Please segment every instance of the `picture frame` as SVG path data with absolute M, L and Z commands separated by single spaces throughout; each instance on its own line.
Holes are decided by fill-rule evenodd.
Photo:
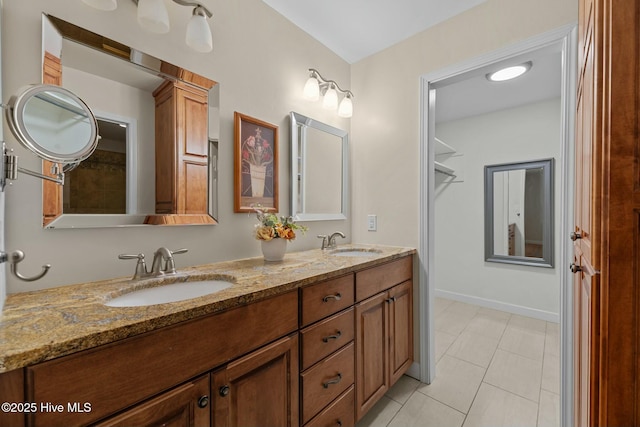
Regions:
M 263 211 L 278 212 L 278 126 L 269 123 L 235 111 L 234 116 L 234 213 L 252 212 L 259 206 Z

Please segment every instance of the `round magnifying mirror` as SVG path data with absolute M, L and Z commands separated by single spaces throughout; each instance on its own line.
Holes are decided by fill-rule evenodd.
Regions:
M 58 86 L 48 85 L 34 85 L 28 87 L 17 95 L 11 97 L 6 114 L 10 128 L 15 137 L 27 148 L 42 158 L 57 163 L 77 163 L 89 157 L 95 149 L 99 139 L 97 122 L 94 115 L 88 106 L 78 97 L 68 90 Z

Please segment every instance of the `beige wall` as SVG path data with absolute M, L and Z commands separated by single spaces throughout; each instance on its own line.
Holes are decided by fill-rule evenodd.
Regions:
M 420 76 L 470 59 L 567 24 L 577 21 L 577 2 L 573 0 L 487 0 L 486 2 L 434 27 L 353 65 L 351 75 L 355 109 L 351 127 L 353 166 L 352 209 L 353 240 L 363 243 L 374 243 L 418 247 L 420 226 L 419 212 L 420 186 L 419 182 Z M 378 214 L 378 232 L 367 232 L 366 214 Z
M 21 249 L 27 254 L 20 266 L 22 273 L 29 275 L 39 272 L 41 264 L 50 263 L 54 266 L 44 279 L 33 283 L 20 282 L 9 275 L 7 283 L 9 293 L 134 274 L 134 263 L 117 260 L 117 254 L 144 252 L 148 257 L 160 246 L 189 248 L 189 253 L 176 257 L 178 267 L 260 255 L 259 243 L 251 236 L 256 217 L 233 213 L 233 112 L 238 111 L 280 126 L 280 212 L 289 212 L 289 148 L 288 113 L 292 110 L 348 131 L 351 122 L 302 99 L 301 95 L 308 68 L 316 68 L 345 87 L 350 87 L 350 66 L 259 0 L 204 0 L 214 13 L 213 25 L 214 53 L 202 55 L 189 50 L 184 43 L 185 28 L 191 10 L 167 2 L 173 28 L 168 35 L 151 34 L 141 29 L 136 22 L 135 5 L 127 0 L 120 0 L 117 11 L 103 12 L 90 8 L 78 0 L 5 0 L 3 11 L 3 91 L 6 98 L 23 86 L 40 82 L 41 12 L 45 12 L 199 73 L 220 83 L 219 206 L 220 226 L 211 226 L 45 230 L 41 229 L 41 181 L 23 174 L 6 192 L 6 248 Z M 349 221 L 309 222 L 310 232 L 290 244 L 289 251 L 320 247 L 316 235 L 341 230 L 351 235 Z M 22 167 L 38 170 L 41 162 L 21 147 L 5 128 L 7 144 L 20 156 Z

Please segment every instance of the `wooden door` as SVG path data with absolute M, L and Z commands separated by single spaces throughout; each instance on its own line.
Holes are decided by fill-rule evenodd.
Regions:
M 413 290 L 411 281 L 407 281 L 390 289 L 389 294 L 389 365 L 390 387 L 407 371 L 413 361 L 413 302 L 412 298 Z
M 640 57 L 640 3 L 633 0 L 579 0 L 579 64 L 576 121 L 575 213 L 574 258 L 572 268 L 575 273 L 574 288 L 575 425 L 588 426 L 640 425 L 640 385 L 638 378 L 640 371 L 640 262 L 640 137 L 640 75 L 638 68 Z
M 388 350 L 389 346 L 388 329 L 388 292 L 383 292 L 359 303 L 355 306 L 356 334 L 356 420 L 358 420 L 385 394 L 389 387 Z
M 209 403 L 209 374 L 164 393 L 144 403 L 138 405 L 117 416 L 94 425 L 98 427 L 138 426 L 197 427 L 206 427 L 210 425 L 210 417 L 211 411 Z
M 212 382 L 213 410 L 213 427 L 268 426 L 297 427 L 299 422 L 298 375 L 298 337 L 296 333 L 273 343 L 229 364 L 223 369 L 214 373 Z

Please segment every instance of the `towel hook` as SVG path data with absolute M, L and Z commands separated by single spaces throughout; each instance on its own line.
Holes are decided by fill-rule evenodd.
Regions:
M 11 273 L 15 275 L 19 279 L 23 281 L 30 282 L 38 280 L 45 276 L 51 267 L 51 265 L 47 264 L 42 267 L 43 269 L 41 273 L 35 276 L 27 277 L 21 274 L 17 270 L 17 264 L 23 260 L 25 256 L 24 252 L 20 250 L 16 250 L 10 253 L 2 252 L 0 250 L 0 263 L 8 261 L 11 263 L 10 269 Z

